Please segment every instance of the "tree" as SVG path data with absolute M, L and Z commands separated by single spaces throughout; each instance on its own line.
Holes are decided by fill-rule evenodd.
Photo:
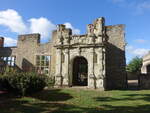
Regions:
M 136 57 L 132 59 L 129 63 L 126 68 L 126 71 L 132 73 L 140 73 L 140 72 L 142 65 L 142 58 Z

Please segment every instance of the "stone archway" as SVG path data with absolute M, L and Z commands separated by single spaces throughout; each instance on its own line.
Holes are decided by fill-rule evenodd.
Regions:
M 83 57 L 75 57 L 73 61 L 73 69 L 72 73 L 73 77 L 72 78 L 72 82 L 73 86 L 87 86 L 88 84 L 88 64 L 87 60 Z

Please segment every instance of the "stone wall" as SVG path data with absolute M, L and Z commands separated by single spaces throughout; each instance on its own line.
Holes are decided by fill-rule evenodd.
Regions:
M 126 86 L 126 73 L 125 68 L 126 64 L 125 53 L 125 45 L 124 30 L 124 25 L 117 25 L 113 26 L 106 26 L 106 32 L 108 37 L 108 41 L 106 49 L 106 75 L 107 87 L 108 89 L 123 88 Z
M 150 89 L 150 74 L 141 74 L 139 77 L 139 88 L 142 89 Z
M 17 45 L 17 51 L 16 60 L 16 64 L 19 68 L 24 70 L 25 71 L 30 71 L 34 70 L 34 66 L 36 62 L 35 61 L 36 49 L 37 49 L 40 42 L 40 35 L 38 34 L 29 34 L 27 35 L 19 35 Z
M 49 69 L 50 71 L 50 75 L 54 75 L 55 71 L 55 56 L 54 58 L 55 53 L 53 49 L 54 49 L 52 43 L 50 42 L 43 44 L 40 43 L 40 34 L 28 34 L 24 35 L 19 35 L 18 38 L 17 47 L 6 47 L 0 48 L 0 56 L 3 57 L 16 56 L 16 64 L 17 68 L 18 68 L 25 71 L 34 71 L 36 63 L 36 55 L 46 55 L 51 56 L 51 60 Z

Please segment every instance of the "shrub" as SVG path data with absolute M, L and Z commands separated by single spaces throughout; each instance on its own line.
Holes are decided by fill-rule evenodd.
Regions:
M 0 81 L 2 85 L 3 88 L 8 90 L 9 91 L 14 93 L 18 95 L 22 95 L 22 96 L 26 95 L 40 91 L 46 86 L 47 86 L 48 82 L 48 77 L 45 75 L 38 75 L 35 73 L 31 73 L 31 72 L 26 73 L 20 72 L 22 73 L 16 72 L 14 73 L 10 73 L 4 74 L 4 75 L 0 77 Z
M 142 65 L 142 58 L 136 57 L 132 59 L 126 67 L 127 72 L 134 73 L 140 73 L 140 72 Z

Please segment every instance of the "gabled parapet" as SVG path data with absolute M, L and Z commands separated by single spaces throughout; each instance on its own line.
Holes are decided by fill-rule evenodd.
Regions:
M 93 45 L 97 44 L 100 45 L 107 41 L 105 26 L 105 19 L 102 17 L 97 19 L 92 23 L 94 24 L 88 24 L 87 27 L 87 33 L 83 35 L 72 35 L 72 30 L 67 28 L 65 27 L 67 26 L 60 24 L 62 25 L 58 25 L 57 29 L 56 33 L 57 31 L 57 36 L 55 37 L 57 41 L 56 40 L 55 46 L 72 45 L 72 46 L 75 45 Z

